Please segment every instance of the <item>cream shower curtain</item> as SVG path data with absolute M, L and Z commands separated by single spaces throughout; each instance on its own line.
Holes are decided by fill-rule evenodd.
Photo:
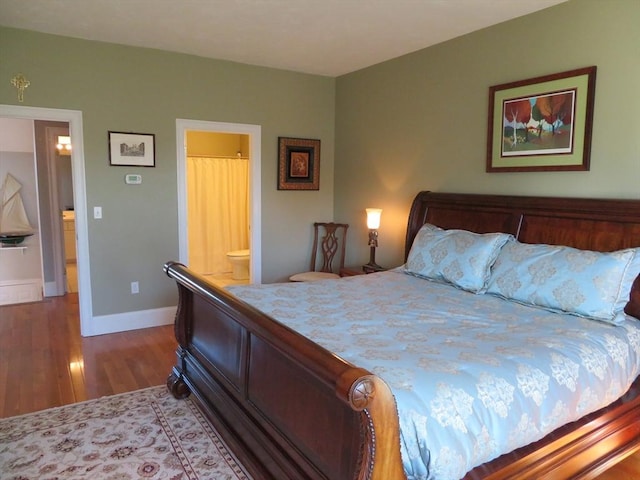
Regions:
M 245 158 L 187 157 L 187 190 L 189 267 L 200 274 L 214 274 L 232 271 L 226 255 L 230 251 L 249 248 L 249 191 L 248 187 L 249 161 Z

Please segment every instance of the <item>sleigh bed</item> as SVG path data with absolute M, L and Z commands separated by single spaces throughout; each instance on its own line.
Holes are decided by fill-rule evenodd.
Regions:
M 535 415 L 549 430 L 511 450 L 492 452 L 484 463 L 472 464 L 457 479 L 547 479 L 593 478 L 618 461 L 640 450 L 640 320 L 640 253 L 630 249 L 640 246 L 640 200 L 623 200 L 531 197 L 421 192 L 414 199 L 408 219 L 404 265 L 390 271 L 307 284 L 282 284 L 218 289 L 180 263 L 168 262 L 163 269 L 178 284 L 179 302 L 175 323 L 178 358 L 166 384 L 176 397 L 195 395 L 208 417 L 255 479 L 393 480 L 438 477 L 432 472 L 407 469 L 407 456 L 422 456 L 426 467 L 462 463 L 466 457 L 446 456 L 447 446 L 431 459 L 422 439 L 412 439 L 405 426 L 404 405 L 406 374 L 392 362 L 406 353 L 387 352 L 383 339 L 390 336 L 386 328 L 390 326 L 409 337 L 404 350 L 420 349 L 421 334 L 406 329 L 423 323 L 436 340 L 420 351 L 420 374 L 427 373 L 439 389 L 429 405 L 442 407 L 445 430 L 477 430 L 474 449 L 493 444 L 498 435 L 491 420 L 475 426 L 471 406 L 482 402 L 470 393 L 449 385 L 475 368 L 502 392 L 528 388 L 513 388 L 489 371 L 498 364 L 507 363 L 521 348 L 508 345 L 510 332 L 524 331 L 522 349 L 532 365 L 514 373 L 514 378 L 543 378 L 540 384 L 561 383 L 580 397 Z M 588 257 L 579 274 L 546 297 L 544 280 L 523 297 L 519 289 L 536 266 L 525 256 L 532 252 L 543 257 L 568 254 L 570 271 Z M 581 298 L 575 312 L 569 306 L 578 296 L 570 285 L 601 276 L 591 270 L 600 261 L 620 267 L 620 288 L 613 286 L 615 301 L 601 308 L 599 299 Z M 468 259 L 477 273 L 461 272 L 456 257 L 448 267 L 438 270 L 427 257 L 443 245 L 456 249 L 462 242 L 473 253 Z M 603 341 L 630 361 L 625 378 L 616 370 L 621 358 L 600 362 L 615 368 L 593 366 L 602 355 L 585 344 L 593 339 Z M 503 418 L 514 403 L 536 402 L 546 394 L 546 385 L 541 393 L 529 390 L 524 401 L 507 396 L 498 403 L 491 390 L 482 398 Z M 550 357 L 570 366 L 555 378 L 544 374 L 537 348 L 559 348 Z M 578 337 L 578 354 L 585 366 L 565 359 L 559 337 Z M 455 327 L 448 313 L 433 308 L 448 303 L 450 308 L 470 312 Z M 484 316 L 487 303 L 502 309 L 500 326 Z M 551 429 L 551 417 L 563 418 L 567 410 L 585 413 Z M 454 360 L 428 362 L 432 354 L 455 352 L 460 352 Z M 297 318 L 296 308 L 310 299 L 319 303 Z M 486 264 L 477 267 L 476 241 L 482 243 Z M 582 370 L 593 369 L 597 378 L 580 385 Z M 460 360 L 467 357 L 481 358 L 479 368 Z M 429 432 L 437 421 L 425 414 L 424 424 Z M 426 289 L 432 297 L 408 297 Z M 611 278 L 601 285 L 604 292 L 612 289 Z M 331 332 L 334 325 L 345 328 L 345 334 Z M 388 366 L 379 362 L 386 354 L 392 360 Z M 473 338 L 460 337 L 467 330 L 475 332 Z M 386 280 L 393 282 L 388 289 L 379 285 Z M 418 317 L 404 317 L 416 308 Z M 333 303 L 332 290 L 342 299 Z M 598 392 L 598 379 L 607 386 Z

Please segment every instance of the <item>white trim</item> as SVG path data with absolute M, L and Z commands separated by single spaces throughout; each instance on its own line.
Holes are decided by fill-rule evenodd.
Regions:
M 99 335 L 153 327 L 172 324 L 174 323 L 177 307 L 163 307 L 163 308 L 135 311 L 99 316 L 94 317 L 94 322 L 93 335 Z
M 0 281 L 0 287 L 19 285 L 41 284 L 41 279 L 39 278 L 29 278 L 27 279 L 18 279 L 4 280 Z
M 0 116 L 4 117 L 68 122 L 70 135 L 73 146 L 72 155 L 72 165 L 75 215 L 77 243 L 77 254 L 79 297 L 80 330 L 82 336 L 88 336 L 95 335 L 94 331 L 95 323 L 93 318 L 88 237 L 86 186 L 84 162 L 82 111 L 10 105 L 0 105 Z
M 34 279 L 25 279 L 0 281 L 0 305 L 6 305 L 31 302 L 37 302 L 42 300 L 42 278 L 36 278 Z
M 250 141 L 250 240 L 251 255 L 250 260 L 250 283 L 259 284 L 262 278 L 261 265 L 261 172 L 261 125 L 242 124 L 176 119 L 176 127 L 178 198 L 178 220 L 179 262 L 186 264 L 188 260 L 187 211 L 186 158 L 186 134 L 188 130 L 192 130 L 224 133 L 245 134 L 249 135 Z

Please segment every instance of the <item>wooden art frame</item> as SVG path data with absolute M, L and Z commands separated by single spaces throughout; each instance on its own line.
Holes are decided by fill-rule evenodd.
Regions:
M 320 140 L 314 139 L 302 139 L 298 138 L 278 137 L 278 190 L 319 190 L 320 158 Z
M 557 171 L 589 171 L 596 74 L 596 65 L 574 70 L 493 86 L 489 90 L 489 101 L 486 172 Z
M 155 167 L 155 134 L 149 134 L 133 133 L 108 131 L 109 147 L 109 161 L 111 166 L 128 166 Z

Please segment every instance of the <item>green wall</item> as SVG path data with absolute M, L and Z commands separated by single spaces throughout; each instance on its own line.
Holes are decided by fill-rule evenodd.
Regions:
M 530 195 L 640 198 L 640 27 L 640 3 L 636 0 L 571 0 L 566 3 L 486 29 L 338 78 L 336 88 L 336 130 L 335 219 L 352 224 L 347 255 L 350 263 L 366 263 L 368 256 L 364 207 L 383 208 L 377 255 L 378 263 L 388 266 L 399 265 L 403 260 L 406 220 L 411 201 L 419 190 Z M 597 65 L 597 74 L 590 172 L 485 173 L 489 86 L 590 66 Z
M 83 111 L 83 118 L 88 212 L 95 205 L 103 206 L 104 220 L 88 219 L 94 316 L 169 306 L 175 303 L 175 285 L 160 272 L 163 263 L 178 256 L 175 122 L 176 118 L 262 125 L 262 210 L 263 282 L 279 281 L 307 266 L 312 221 L 331 219 L 350 223 L 347 264 L 367 263 L 368 255 L 364 208 L 383 207 L 377 261 L 387 266 L 401 264 L 407 211 L 418 190 L 544 195 L 640 198 L 640 141 L 638 115 L 640 111 L 638 48 L 640 44 L 640 3 L 635 0 L 571 0 L 562 4 L 334 79 L 146 49 L 92 42 L 0 27 L 0 104 L 19 105 L 9 79 L 21 71 L 31 81 L 23 105 Z M 598 66 L 590 172 L 485 173 L 488 88 L 493 85 L 593 65 Z M 277 191 L 277 136 L 322 139 L 320 192 Z M 157 168 L 140 170 L 145 179 L 139 190 L 125 187 L 122 176 L 133 169 L 108 166 L 107 134 L 108 130 L 156 133 Z M 140 295 L 129 294 L 129 282 L 140 280 Z
M 178 257 L 176 118 L 262 125 L 262 277 L 265 282 L 286 279 L 291 273 L 306 268 L 311 242 L 311 223 L 323 219 L 331 219 L 333 214 L 333 176 L 335 79 L 252 66 L 154 50 L 87 41 L 0 27 L 0 104 L 81 110 L 83 121 L 87 200 L 87 211 L 92 212 L 94 206 L 103 206 L 103 220 L 88 219 L 93 315 L 97 316 L 157 308 L 176 304 L 175 284 L 162 273 L 162 264 Z M 322 139 L 320 190 L 307 192 L 277 191 L 277 136 Z M 156 134 L 156 168 L 109 167 L 107 134 L 109 130 Z M 21 72 L 32 82 L 25 93 L 24 103 L 20 105 L 10 79 Z M 142 173 L 143 184 L 135 188 L 125 186 L 124 173 Z M 130 295 L 130 281 L 140 281 L 140 294 Z

